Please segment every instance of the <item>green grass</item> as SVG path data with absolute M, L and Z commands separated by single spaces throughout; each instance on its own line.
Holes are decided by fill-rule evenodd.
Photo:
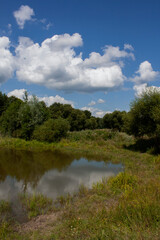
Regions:
M 24 235 L 21 235 L 17 233 L 14 229 L 13 222 L 9 221 L 4 221 L 6 220 L 0 222 L 0 239 L 3 240 L 28 240 L 29 238 L 28 234 Z
M 10 203 L 8 201 L 0 200 L 0 214 L 8 213 L 11 209 Z
M 20 195 L 20 199 L 22 203 L 22 204 L 26 209 L 28 214 L 28 218 L 30 219 L 37 216 L 41 214 L 44 214 L 51 210 L 52 206 L 52 200 L 46 197 L 41 194 L 36 194 L 30 195 L 26 194 L 22 194 Z
M 132 137 L 124 133 L 120 133 L 110 130 L 107 129 L 103 130 L 85 130 L 77 132 L 69 132 L 66 138 L 61 140 L 60 142 L 49 143 L 45 142 L 39 142 L 35 140 L 27 141 L 23 139 L 6 137 L 1 137 L 0 135 L 0 147 L 11 149 L 23 150 L 40 151 L 48 150 L 65 149 L 72 149 L 77 150 L 78 147 L 82 151 L 81 147 L 85 145 L 85 150 L 86 150 L 94 145 L 98 148 L 96 149 L 97 151 L 99 146 L 102 147 L 100 146 L 106 147 L 106 142 L 110 143 L 108 147 L 113 148 L 118 147 L 117 143 L 121 143 L 121 145 L 120 146 L 126 143 L 128 144 L 134 142 Z
M 86 131 L 69 133 L 68 137 L 60 142 L 55 144 L 50 144 L 34 142 L 27 142 L 22 140 L 10 139 L 4 139 L 0 140 L 0 146 L 19 149 L 23 148 L 37 150 L 41 146 L 43 150 L 48 149 L 52 150 L 59 149 L 69 152 L 75 153 L 79 153 L 90 158 L 104 159 L 104 161 L 121 162 L 125 167 L 125 172 L 120 173 L 116 176 L 109 179 L 110 180 L 103 179 L 99 182 L 93 184 L 92 189 L 88 189 L 84 186 L 80 186 L 78 193 L 64 197 L 62 196 L 58 198 L 56 204 L 57 208 L 51 208 L 51 212 L 60 213 L 55 223 L 51 221 L 49 232 L 42 228 L 40 232 L 31 230 L 28 235 L 24 234 L 22 239 L 32 239 L 37 240 L 41 239 L 52 240 L 84 240 L 113 240 L 159 240 L 160 232 L 160 155 L 152 155 L 150 151 L 142 153 L 141 150 L 135 149 L 131 146 L 135 146 L 136 142 L 134 138 L 124 133 L 119 133 L 108 130 L 100 130 L 90 131 Z M 50 210 L 51 202 L 46 199 L 42 196 L 23 196 L 22 200 L 31 218 L 39 214 L 46 214 Z M 1 235 L 12 236 L 7 239 L 12 239 L 13 230 L 8 231 L 9 227 L 3 223 L 3 230 Z M 16 239 L 21 239 L 22 235 L 20 233 Z M 11 146 L 7 145 L 7 141 L 11 141 Z
M 11 149 L 24 150 L 26 150 L 41 151 L 54 149 L 54 144 L 45 143 L 36 141 L 37 140 L 27 141 L 22 139 L 6 137 L 0 137 L 0 147 Z
M 122 190 L 129 191 L 133 191 L 131 190 L 137 186 L 137 177 L 133 175 L 131 175 L 125 172 L 122 172 L 120 173 L 115 177 L 111 177 L 108 181 L 108 184 L 110 187 L 114 192 L 118 192 Z

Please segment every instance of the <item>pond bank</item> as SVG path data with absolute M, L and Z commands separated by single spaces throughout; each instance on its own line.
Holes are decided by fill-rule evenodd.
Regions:
M 77 239 L 124 239 L 137 239 L 155 239 L 159 240 L 160 230 L 160 157 L 145 153 L 141 153 L 130 150 L 126 147 L 134 143 L 134 139 L 126 134 L 120 133 L 106 133 L 102 131 L 83 131 L 85 132 L 71 134 L 68 138 L 58 143 L 51 145 L 45 144 L 44 150 L 48 146 L 54 150 L 61 149 L 65 151 L 80 152 L 89 155 L 100 156 L 106 160 L 110 159 L 113 162 L 120 162 L 125 165 L 125 173 L 121 173 L 107 182 L 104 180 L 93 185 L 92 189 L 88 189 L 82 186 L 77 194 L 63 198 L 58 199 L 59 204 L 44 215 L 38 217 L 32 220 L 28 224 L 34 226 L 34 221 L 36 226 L 23 232 L 23 225 L 18 226 L 19 230 L 17 232 L 17 226 L 9 222 L 1 222 L 0 235 L 2 239 L 33 239 L 38 240 L 69 239 L 73 240 Z M 21 140 L 6 140 L 13 142 L 7 147 L 20 148 L 16 141 L 23 141 Z M 23 143 L 24 146 L 33 150 L 33 143 Z M 5 140 L 0 142 L 0 147 L 6 147 Z M 44 219 L 44 225 L 40 225 Z M 39 230 L 36 224 L 41 226 Z M 38 142 L 35 149 L 38 149 Z M 48 216 L 49 221 L 45 220 Z

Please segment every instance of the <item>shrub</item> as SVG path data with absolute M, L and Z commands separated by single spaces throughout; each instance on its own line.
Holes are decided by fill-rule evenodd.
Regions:
M 29 101 L 27 100 L 22 104 L 20 110 L 19 108 L 18 116 L 20 124 L 20 131 L 18 131 L 17 136 L 23 138 L 27 140 L 31 140 L 30 139 L 34 130 L 36 126 L 41 124 L 47 119 L 48 115 L 46 106 L 44 102 L 39 102 L 39 101 L 34 95 Z
M 137 184 L 137 180 L 136 176 L 131 175 L 124 172 L 119 173 L 116 177 L 114 177 L 109 179 L 108 182 L 109 185 L 111 189 L 115 192 L 123 190 L 126 190 L 134 188 Z
M 69 129 L 69 124 L 67 120 L 60 118 L 58 119 L 50 119 L 45 122 L 44 123 L 44 124 L 36 128 L 33 133 L 33 139 L 35 139 L 39 141 L 45 141 L 50 142 L 59 141 L 61 138 L 66 137 L 67 133 Z
M 138 136 L 148 135 L 149 136 L 154 136 L 158 137 L 160 132 L 160 92 L 157 90 L 150 88 L 150 89 L 142 93 L 140 97 L 135 99 L 131 105 L 130 116 L 130 131 L 133 135 Z
M 126 225 L 130 228 L 134 228 L 136 225 L 138 228 L 142 228 L 147 229 L 145 228 L 159 227 L 160 221 L 160 207 L 159 203 L 160 195 L 160 187 L 159 182 L 151 182 L 144 186 L 138 186 L 135 191 L 132 191 L 128 194 L 124 194 L 121 198 L 118 205 L 113 209 L 110 211 L 111 215 L 114 222 Z
M 15 131 L 20 128 L 19 118 L 18 114 L 20 107 L 21 109 L 22 101 L 18 99 L 10 104 L 6 111 L 3 112 L 0 118 L 0 130 L 3 135 L 7 134 L 11 136 L 13 136 Z

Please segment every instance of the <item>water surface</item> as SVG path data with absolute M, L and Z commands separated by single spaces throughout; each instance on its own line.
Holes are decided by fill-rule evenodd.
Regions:
M 8 150 L 0 149 L 0 199 L 2 199 L 14 201 L 19 193 L 25 192 L 32 193 L 41 193 L 53 199 L 54 199 L 58 196 L 63 195 L 77 191 L 80 185 L 83 184 L 88 187 L 92 186 L 93 182 L 96 182 L 100 180 L 104 177 L 107 178 L 114 175 L 123 170 L 123 166 L 120 164 L 113 164 L 109 162 L 105 162 L 101 159 L 97 159 L 86 157 L 80 154 L 68 154 L 60 152 L 53 152 L 49 151 L 36 153 L 38 152 L 22 151 Z

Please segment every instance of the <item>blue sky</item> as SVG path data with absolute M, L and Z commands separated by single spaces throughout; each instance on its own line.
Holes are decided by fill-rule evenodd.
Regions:
M 24 88 L 31 94 L 35 94 L 49 105 L 55 101 L 72 104 L 75 108 L 86 109 L 90 110 L 95 116 L 102 116 L 107 112 L 111 112 L 116 109 L 128 111 L 130 102 L 144 90 L 148 87 L 153 86 L 159 89 L 160 71 L 160 1 L 156 0 L 132 0 L 128 1 L 124 0 L 52 0 L 38 1 L 2 0 L 0 10 L 0 90 L 4 93 L 22 98 Z

